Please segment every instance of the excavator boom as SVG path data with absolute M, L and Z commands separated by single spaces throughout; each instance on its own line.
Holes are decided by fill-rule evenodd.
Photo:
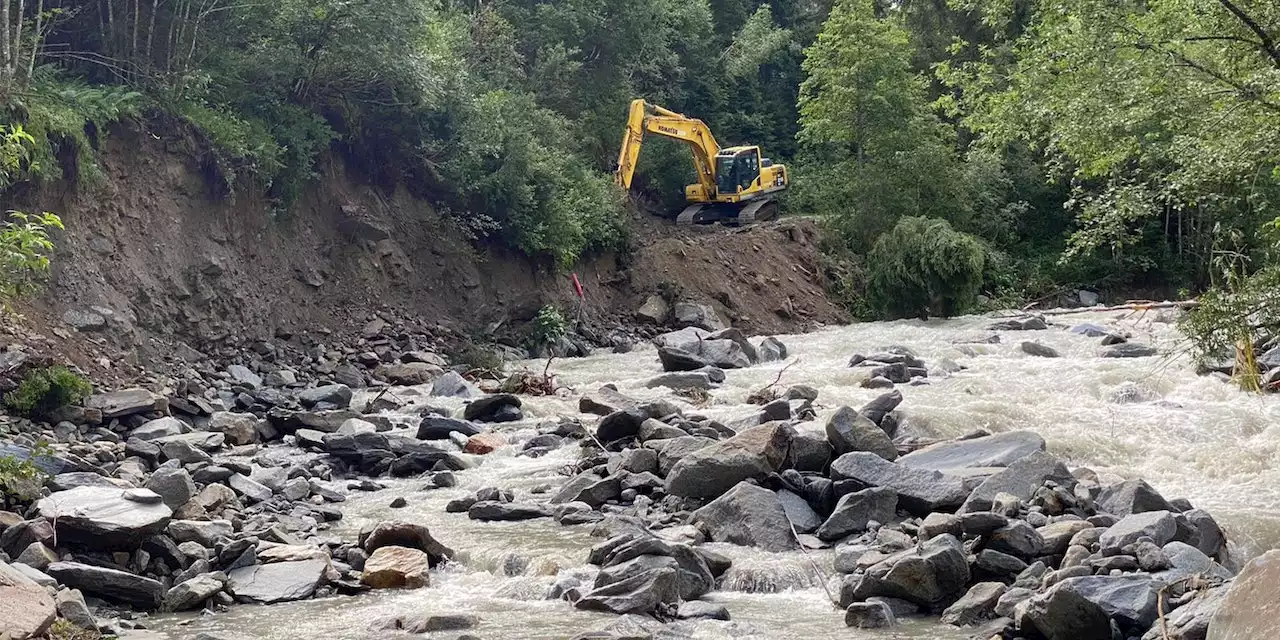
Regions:
M 615 173 L 615 182 L 625 190 L 630 188 L 645 135 L 653 134 L 681 141 L 687 144 L 691 151 L 698 182 L 685 188 L 686 198 L 690 204 L 676 219 L 681 223 L 706 222 L 725 219 L 734 219 L 745 223 L 777 216 L 773 195 L 786 188 L 788 183 L 786 168 L 761 157 L 760 148 L 752 146 L 722 148 L 708 126 L 702 121 L 637 99 L 631 103 Z

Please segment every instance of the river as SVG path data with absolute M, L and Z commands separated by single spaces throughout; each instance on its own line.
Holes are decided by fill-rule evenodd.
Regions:
M 1133 339 L 1160 347 L 1161 358 L 1101 359 L 1099 341 L 1055 327 L 1045 331 L 1002 332 L 1002 344 L 956 345 L 952 338 L 981 330 L 992 321 L 986 317 L 859 324 L 780 338 L 790 349 L 788 360 L 729 372 L 727 381 L 698 412 L 725 419 L 753 410 L 743 404 L 751 392 L 772 383 L 786 364 L 782 385 L 806 383 L 819 389 L 819 421 L 799 427 L 815 429 L 840 405 L 860 406 L 881 392 L 859 387 L 866 370 L 846 366 L 850 356 L 897 344 L 911 348 L 933 368 L 949 363 L 966 367 L 949 375 L 934 375 L 926 386 L 900 385 L 904 433 L 950 438 L 981 429 L 997 432 L 1023 428 L 1038 432 L 1070 466 L 1088 466 L 1106 478 L 1143 477 L 1168 498 L 1183 497 L 1214 514 L 1226 531 L 1240 560 L 1280 546 L 1280 402 L 1273 398 L 1243 394 L 1219 379 L 1197 376 L 1177 328 L 1153 312 L 1064 315 L 1055 320 L 1064 324 L 1095 323 L 1131 332 Z M 482 621 L 471 633 L 486 639 L 565 638 L 609 624 L 614 616 L 577 611 L 565 602 L 537 599 L 556 571 L 583 565 L 593 543 L 588 526 L 564 528 L 547 519 L 518 523 L 482 523 L 443 510 L 446 502 L 488 485 L 514 489 L 519 494 L 540 485 L 563 483 L 559 470 L 580 453 L 574 445 L 540 458 L 517 457 L 514 444 L 487 456 L 479 468 L 458 473 L 458 487 L 424 492 L 421 481 L 392 481 L 384 492 L 351 494 L 336 533 L 353 538 L 363 523 L 398 518 L 428 524 L 436 537 L 459 552 L 459 563 L 433 573 L 430 588 L 324 599 L 265 607 L 242 606 L 212 617 L 161 616 L 149 621 L 152 636 L 183 639 L 205 631 L 230 640 L 316 638 L 356 639 L 393 637 L 369 626 L 382 616 L 414 613 L 472 613 Z M 726 545 L 713 546 L 736 560 L 720 589 L 705 598 L 727 605 L 734 621 L 686 623 L 672 637 L 758 639 L 966 638 L 965 632 L 926 620 L 913 620 L 889 633 L 845 629 L 841 612 L 827 602 L 821 583 L 831 574 L 831 552 L 770 554 Z M 559 383 L 575 391 L 563 397 L 526 399 L 526 421 L 505 428 L 516 440 L 534 433 L 540 419 L 576 412 L 578 395 L 609 381 L 634 398 L 654 398 L 668 394 L 642 385 L 660 369 L 652 346 L 627 353 L 553 362 Z M 1062 358 L 1031 357 L 1018 348 L 1022 340 L 1036 340 L 1059 351 Z M 401 495 L 409 506 L 395 510 L 386 506 Z M 544 362 L 525 365 L 540 372 Z

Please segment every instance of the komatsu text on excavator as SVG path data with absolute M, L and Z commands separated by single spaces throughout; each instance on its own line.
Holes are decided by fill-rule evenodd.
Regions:
M 763 157 L 759 146 L 720 147 L 707 125 L 703 122 L 637 99 L 631 103 L 615 176 L 616 183 L 624 189 L 630 188 L 645 133 L 651 133 L 685 142 L 691 149 L 698 182 L 685 187 L 686 200 L 690 204 L 676 217 L 679 224 L 711 223 L 718 221 L 737 221 L 740 225 L 777 218 L 776 195 L 787 188 L 789 179 L 786 167 Z

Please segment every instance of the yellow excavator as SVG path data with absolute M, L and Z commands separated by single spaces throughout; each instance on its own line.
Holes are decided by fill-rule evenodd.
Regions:
M 615 182 L 625 190 L 630 188 L 644 137 L 647 132 L 685 142 L 691 148 L 698 182 L 685 187 L 685 194 L 688 205 L 677 217 L 677 223 L 684 225 L 722 221 L 744 224 L 773 219 L 778 215 L 776 195 L 788 187 L 789 179 L 786 167 L 763 157 L 759 146 L 738 146 L 721 148 L 707 125 L 701 121 L 637 99 L 631 103 L 615 175 Z

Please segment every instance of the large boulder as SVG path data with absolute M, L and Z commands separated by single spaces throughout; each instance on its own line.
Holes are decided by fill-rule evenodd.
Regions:
M 1156 511 L 1177 511 L 1174 507 L 1157 491 L 1142 479 L 1132 479 L 1104 487 L 1098 496 L 1096 503 L 1100 510 L 1121 517 L 1136 513 Z
M 1034 453 L 1044 451 L 1046 447 L 1044 439 L 1037 434 L 1027 431 L 1013 431 L 983 437 L 936 444 L 905 455 L 898 462 L 905 466 L 918 469 L 946 471 L 989 467 L 1007 467 L 1016 461 Z
M 716 331 L 727 328 L 729 324 L 721 317 L 711 305 L 707 304 L 685 301 L 675 303 L 673 310 L 673 320 L 677 326 L 686 327 L 695 327 L 711 331 Z
M 747 429 L 729 439 L 693 451 L 684 456 L 671 468 L 666 480 L 666 492 L 682 497 L 713 498 L 722 494 L 744 480 L 764 476 L 777 471 L 785 460 L 794 431 L 787 423 L 774 422 Z M 662 451 L 658 457 L 661 465 Z
M 447 397 L 469 399 L 482 395 L 478 388 L 455 371 L 448 371 L 433 382 L 430 395 L 434 397 Z
M 887 460 L 876 454 L 867 452 L 852 452 L 839 457 L 831 465 L 831 477 L 838 485 L 849 484 L 855 488 L 886 487 L 898 492 L 898 506 L 916 515 L 925 516 L 932 512 L 958 507 L 967 499 L 969 492 L 960 478 L 943 474 L 937 471 L 910 468 Z
M 482 432 L 481 428 L 467 421 L 442 416 L 428 415 L 421 420 L 415 437 L 421 440 L 448 440 L 451 433 L 460 433 L 468 437 L 476 435 Z
M 990 618 L 995 617 L 995 608 L 998 601 L 1007 590 L 1007 586 L 1000 582 L 981 582 L 972 586 L 961 599 L 955 602 L 942 613 L 941 620 L 944 624 L 949 624 L 959 626 L 969 626 Z
M 605 445 L 622 440 L 636 437 L 644 421 L 650 418 L 648 414 L 640 409 L 635 407 L 613 412 L 603 417 L 598 424 L 596 430 L 596 440 Z
M 102 598 L 110 601 L 126 603 L 145 610 L 152 610 L 158 608 L 166 591 L 163 584 L 155 580 L 123 571 L 73 562 L 56 562 L 49 565 L 45 572 L 62 584 Z
M 353 396 L 351 388 L 346 385 L 335 384 L 306 389 L 299 393 L 298 400 L 305 408 L 311 408 L 322 403 L 330 405 L 334 408 L 345 408 L 349 406 Z
M 1176 520 L 1169 511 L 1156 511 L 1139 513 L 1126 516 L 1105 531 L 1099 539 L 1100 548 L 1106 553 L 1109 549 L 1112 553 L 1117 553 L 1124 547 L 1137 541 L 1143 537 L 1149 538 L 1158 546 L 1162 546 L 1173 540 L 1177 530 Z
M 707 532 L 712 540 L 747 546 L 755 546 L 768 551 L 782 551 L 794 549 L 796 544 L 785 509 L 774 492 L 747 482 L 741 482 L 726 493 L 693 513 L 691 520 Z
M 223 590 L 227 578 L 224 574 L 203 573 L 175 585 L 166 592 L 162 604 L 162 610 L 171 612 L 192 610 L 201 608 L 207 600 Z
M 874 422 L 850 407 L 845 406 L 837 410 L 826 423 L 826 432 L 828 440 L 837 456 L 856 451 L 864 451 L 874 453 L 887 460 L 893 461 L 898 457 L 896 448 L 886 433 Z
M 604 385 L 595 391 L 584 394 L 579 401 L 579 412 L 603 417 L 616 412 L 635 408 L 640 405 L 640 401 L 620 393 L 613 385 Z
M 365 552 L 372 553 L 383 546 L 395 546 L 416 549 L 427 553 L 433 566 L 453 556 L 454 552 L 434 538 L 427 527 L 419 524 L 399 521 L 384 521 L 360 532 L 359 542 Z
M 885 417 L 893 411 L 903 402 L 903 397 L 900 391 L 895 390 L 879 396 L 868 403 L 858 413 L 879 426 Z
M 42 636 L 56 618 L 55 602 L 46 590 L 21 572 L 4 562 L 0 562 L 0 637 L 21 640 Z
M 223 434 L 228 442 L 234 445 L 244 445 L 253 444 L 259 442 L 258 421 L 253 415 L 228 412 L 216 412 L 209 417 L 208 431 Z
M 1068 578 L 1061 581 L 1058 588 L 1075 592 L 1085 599 L 1095 604 L 1110 618 L 1119 624 L 1122 632 L 1145 631 L 1156 621 L 1158 615 L 1157 604 L 1158 589 L 1162 586 L 1147 575 L 1099 575 Z
M 56 524 L 60 542 L 72 542 L 96 549 L 117 550 L 132 550 L 145 538 L 164 529 L 173 514 L 160 495 L 148 490 L 127 489 L 87 486 L 54 493 L 38 502 L 37 507 L 42 517 Z
M 657 325 L 661 325 L 665 323 L 671 312 L 670 306 L 662 297 L 655 295 L 650 295 L 639 308 L 636 313 L 637 320 L 647 323 Z
M 519 415 L 519 409 L 522 405 L 521 401 L 517 396 L 510 394 L 495 394 L 478 398 L 467 405 L 464 410 L 464 419 L 469 421 L 492 422 L 506 422 Z
M 887 523 L 894 517 L 898 499 L 896 492 L 890 488 L 876 487 L 844 495 L 840 499 L 830 517 L 817 528 L 816 536 L 823 541 L 835 541 L 856 532 L 866 531 L 869 522 Z
M 1272 550 L 1247 563 L 1228 590 L 1222 605 L 1213 616 L 1208 629 L 1208 640 L 1260 640 L 1264 638 L 1280 638 L 1280 599 L 1276 596 L 1280 591 L 1280 550 Z
M 589 591 L 575 603 L 575 607 L 583 610 L 608 612 L 621 615 L 631 613 L 653 613 L 660 605 L 678 602 L 677 570 L 669 567 L 664 567 L 638 573 L 627 578 Z
M 1112 637 L 1110 619 L 1106 612 L 1096 603 L 1091 601 L 1060 582 L 1044 592 L 1031 597 L 1015 607 L 1015 620 L 1023 636 L 1042 637 L 1046 640 L 1082 640 L 1086 638 L 1106 639 Z
M 311 597 L 319 586 L 324 584 L 332 568 L 328 559 L 314 559 L 305 561 L 283 562 L 260 565 L 252 565 L 232 570 L 228 574 L 227 590 L 240 602 L 268 604 L 306 599 Z
M 93 395 L 88 397 L 84 403 L 86 408 L 100 410 L 103 418 L 107 420 L 154 411 L 166 412 L 168 408 L 168 402 L 164 397 L 141 388 L 134 388 Z
M 776 492 L 779 500 L 783 507 L 789 521 L 798 533 L 812 533 L 822 525 L 823 520 L 803 497 L 787 489 L 781 489 Z
M 429 580 L 430 559 L 427 554 L 417 549 L 394 546 L 383 546 L 374 551 L 366 561 L 361 576 L 361 583 L 375 589 L 404 588 L 418 588 L 428 586 Z
M 953 535 L 943 534 L 921 544 L 915 548 L 895 554 L 871 567 L 863 574 L 846 578 L 846 589 L 842 589 L 841 604 L 847 605 L 849 601 L 863 601 L 876 595 L 903 599 L 930 610 L 941 610 L 955 601 L 965 592 L 970 578 L 970 571 L 963 546 Z
M 1002 493 L 1010 494 L 1024 501 L 1030 499 L 1046 480 L 1052 480 L 1064 486 L 1074 486 L 1076 481 L 1063 463 L 1048 453 L 1040 451 L 1026 456 L 1014 462 L 1004 469 L 988 477 L 972 492 L 960 509 L 960 513 L 981 512 L 990 510 L 996 496 Z

